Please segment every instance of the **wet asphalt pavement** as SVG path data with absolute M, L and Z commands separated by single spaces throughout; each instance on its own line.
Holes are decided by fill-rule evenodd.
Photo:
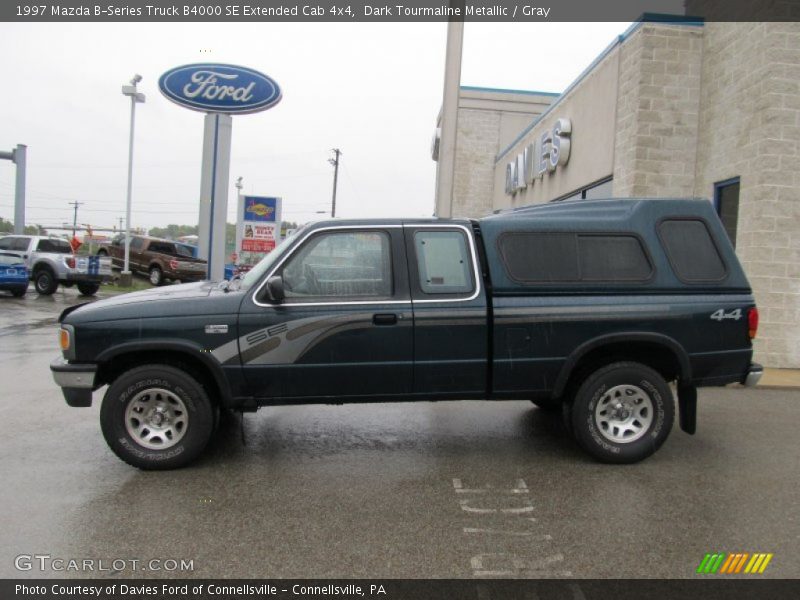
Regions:
M 763 577 L 800 577 L 800 442 L 800 391 L 701 389 L 698 434 L 690 437 L 676 428 L 663 448 L 645 463 L 629 466 L 603 466 L 584 456 L 563 429 L 559 419 L 524 402 L 458 402 L 267 408 L 240 418 L 228 418 L 203 458 L 190 468 L 171 472 L 140 472 L 119 461 L 106 446 L 99 428 L 100 391 L 91 409 L 69 409 L 51 378 L 48 363 L 58 354 L 55 319 L 62 308 L 80 300 L 74 290 L 59 290 L 53 298 L 40 297 L 31 289 L 23 300 L 0 294 L 0 520 L 0 577 L 393 577 L 691 577 L 706 552 L 771 552 L 775 555 Z M 117 558 L 127 561 L 122 569 L 84 572 L 44 570 L 17 571 L 14 557 L 39 554 L 56 559 L 102 559 L 105 569 Z M 168 571 L 181 559 L 193 561 L 193 571 Z M 141 570 L 152 559 L 160 560 L 161 570 Z

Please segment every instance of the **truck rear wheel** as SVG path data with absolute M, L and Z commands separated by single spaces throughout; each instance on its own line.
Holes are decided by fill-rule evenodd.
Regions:
M 41 295 L 52 295 L 57 289 L 59 284 L 52 270 L 48 267 L 42 267 L 34 272 L 34 285 L 37 292 Z
M 590 375 L 579 387 L 571 407 L 572 432 L 579 444 L 590 454 L 601 461 L 611 463 L 635 463 L 653 454 L 664 442 L 672 429 L 675 412 L 674 402 L 671 390 L 662 376 L 652 369 L 642 364 L 633 362 L 617 362 L 599 369 Z
M 103 399 L 100 416 L 102 431 L 108 444 L 117 456 L 130 465 L 147 470 L 163 470 L 183 467 L 195 460 L 205 448 L 213 432 L 215 419 L 215 410 L 204 387 L 187 373 L 172 366 L 146 365 L 126 371 L 110 385 Z
M 92 296 L 96 294 L 100 287 L 99 283 L 85 282 L 76 284 L 81 295 L 88 296 Z

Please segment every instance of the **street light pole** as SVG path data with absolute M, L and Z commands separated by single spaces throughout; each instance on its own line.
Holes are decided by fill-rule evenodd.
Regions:
M 141 75 L 137 74 L 130 80 L 130 85 L 122 86 L 122 94 L 131 98 L 128 169 L 125 237 L 124 268 L 122 274 L 122 281 L 123 285 L 130 285 L 131 279 L 131 274 L 129 266 L 130 240 L 131 212 L 132 190 L 132 175 L 135 119 L 135 107 L 137 102 L 141 103 L 145 103 L 145 95 L 137 92 L 137 85 L 142 79 Z
M 338 171 L 340 156 L 342 153 L 340 149 L 336 148 L 332 149 L 335 155 L 335 158 L 329 159 L 329 163 L 334 166 L 334 175 L 333 186 L 332 201 L 331 218 L 335 218 L 336 204 L 337 183 L 338 177 Z
M 234 265 L 238 265 L 242 258 L 240 254 L 242 253 L 241 246 L 242 246 L 243 226 L 242 220 L 243 216 L 243 200 L 242 196 L 243 184 L 243 177 L 239 176 L 236 181 L 235 186 L 237 190 L 237 200 L 236 231 L 234 253 L 236 257 L 234 261 Z

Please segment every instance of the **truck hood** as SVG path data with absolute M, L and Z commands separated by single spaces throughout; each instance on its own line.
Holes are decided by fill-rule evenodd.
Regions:
M 137 318 L 180 316 L 192 312 L 199 314 L 214 314 L 237 309 L 231 305 L 238 307 L 242 294 L 234 292 L 227 293 L 219 287 L 219 282 L 204 281 L 192 283 L 173 285 L 142 291 L 128 293 L 105 299 L 68 308 L 60 315 L 59 322 L 74 323 Z

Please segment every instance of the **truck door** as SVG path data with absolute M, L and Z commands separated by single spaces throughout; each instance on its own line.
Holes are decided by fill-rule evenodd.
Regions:
M 405 229 L 414 317 L 414 394 L 460 398 L 486 398 L 488 369 L 488 344 L 486 292 L 483 288 L 473 233 L 467 225 L 407 225 Z
M 129 247 L 129 265 L 132 270 L 137 270 L 147 274 L 149 268 L 149 264 L 145 264 L 143 260 L 143 255 L 145 243 L 144 239 L 140 237 L 131 237 Z M 123 246 L 123 258 L 124 256 L 124 244 Z
M 281 303 L 271 303 L 265 295 L 265 281 L 242 302 L 239 325 L 239 349 L 245 377 L 257 398 L 289 398 L 360 397 L 369 399 L 408 394 L 411 390 L 413 341 L 413 326 L 405 249 L 401 225 L 372 227 L 343 226 L 312 230 L 266 276 L 282 276 L 285 298 Z

